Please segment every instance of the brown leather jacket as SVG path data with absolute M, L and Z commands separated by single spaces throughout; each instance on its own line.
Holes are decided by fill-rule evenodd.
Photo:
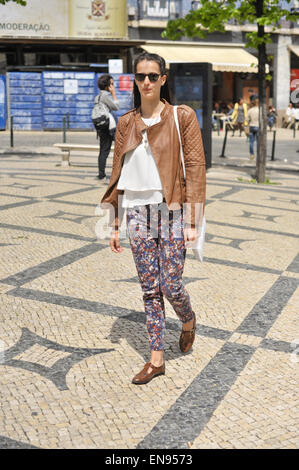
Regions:
M 101 208 L 115 209 L 110 212 L 110 224 L 117 228 L 123 213 L 118 206 L 119 195 L 123 194 L 123 190 L 117 190 L 117 184 L 120 176 L 125 154 L 129 151 L 135 149 L 142 141 L 142 131 L 147 129 L 148 141 L 158 169 L 163 189 L 163 193 L 169 210 L 180 208 L 183 203 L 190 203 L 185 205 L 189 208 L 191 217 L 188 221 L 194 226 L 195 218 L 194 203 L 200 203 L 203 214 L 205 200 L 206 182 L 205 159 L 200 127 L 197 120 L 195 112 L 189 107 L 185 105 L 178 105 L 178 117 L 184 157 L 186 176 L 185 181 L 180 156 L 180 145 L 173 113 L 173 106 L 163 99 L 165 105 L 161 113 L 161 121 L 148 128 L 141 118 L 140 108 L 131 110 L 120 118 L 117 125 L 111 178 L 107 189 L 101 201 Z

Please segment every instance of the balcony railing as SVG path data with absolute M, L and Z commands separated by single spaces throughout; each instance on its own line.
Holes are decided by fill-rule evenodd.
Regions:
M 139 19 L 164 20 L 176 19 L 182 16 L 182 0 L 142 0 L 138 2 L 138 13 Z

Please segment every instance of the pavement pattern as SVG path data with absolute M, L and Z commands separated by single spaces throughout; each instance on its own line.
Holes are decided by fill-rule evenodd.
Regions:
M 19 155 L 21 152 L 24 157 L 31 158 L 32 154 L 37 154 L 40 156 L 44 154 L 54 153 L 53 144 L 58 143 L 63 141 L 63 135 L 62 131 L 41 132 L 37 131 L 15 131 L 13 140 L 14 142 L 14 147 L 10 148 L 10 131 L 0 131 L 0 154 L 11 154 Z M 268 169 L 279 167 L 282 170 L 291 170 L 299 172 L 299 130 L 294 134 L 293 130 L 278 128 L 274 132 L 267 131 L 267 165 Z M 212 133 L 212 158 L 213 164 L 224 166 L 233 167 L 237 166 L 250 169 L 255 167 L 255 162 L 249 161 L 249 140 L 244 134 L 240 137 L 238 131 L 232 138 L 232 131 L 228 132 L 225 148 L 223 148 L 224 138 L 224 130 L 218 131 L 214 130 Z M 66 131 L 66 143 L 96 145 L 98 142 L 94 131 Z M 273 156 L 274 160 L 272 158 L 274 134 L 275 134 L 275 143 Z M 220 157 L 223 150 L 225 158 Z M 254 149 L 256 154 L 256 145 Z M 80 161 L 82 157 L 78 156 Z M 77 160 L 77 156 L 73 156 Z
M 60 166 L 60 156 L 49 151 L 22 154 L 2 152 L 0 160 L 0 290 L 1 298 L 0 321 L 0 448 L 97 449 L 188 449 L 298 448 L 299 443 L 298 429 L 299 275 L 299 188 L 298 173 L 269 171 L 267 176 L 273 184 L 257 185 L 248 182 L 249 176 L 243 169 L 214 166 L 207 173 L 207 228 L 204 263 L 199 263 L 190 251 L 187 256 L 184 273 L 184 282 L 190 294 L 193 308 L 197 314 L 197 336 L 192 350 L 184 356 L 178 346 L 181 326 L 170 305 L 166 300 L 166 374 L 143 386 L 132 385 L 131 380 L 149 358 L 142 294 L 128 241 L 123 239 L 124 252 L 113 255 L 108 246 L 108 239 L 96 239 L 95 226 L 100 217 L 94 212 L 108 183 L 96 179 L 96 157 L 80 155 L 72 159 L 82 163 L 68 168 Z M 107 167 L 109 175 L 112 161 L 110 156 Z

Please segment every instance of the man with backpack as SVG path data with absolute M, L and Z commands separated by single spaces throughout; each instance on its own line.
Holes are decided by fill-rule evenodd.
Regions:
M 112 75 L 105 74 L 98 78 L 98 86 L 100 93 L 96 96 L 92 113 L 92 118 L 100 143 L 100 148 L 98 160 L 98 178 L 101 180 L 106 177 L 105 169 L 106 165 L 106 161 L 110 151 L 116 125 L 116 123 L 111 111 L 115 111 L 119 109 L 119 104 L 117 100 Z

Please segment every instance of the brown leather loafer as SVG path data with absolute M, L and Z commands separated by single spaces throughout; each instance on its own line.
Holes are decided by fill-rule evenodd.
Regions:
M 135 376 L 132 381 L 133 384 L 145 384 L 147 383 L 155 377 L 160 375 L 164 375 L 165 373 L 165 363 L 161 366 L 160 367 L 156 367 L 149 362 L 147 363 L 146 363 L 142 371 L 140 372 L 136 375 Z M 152 368 L 152 372 L 148 372 L 149 368 Z
M 196 325 L 196 317 L 194 312 L 194 316 L 193 329 L 189 330 L 186 331 L 182 329 L 182 330 L 179 342 L 180 349 L 183 353 L 187 353 L 190 349 L 192 346 L 195 339 Z

